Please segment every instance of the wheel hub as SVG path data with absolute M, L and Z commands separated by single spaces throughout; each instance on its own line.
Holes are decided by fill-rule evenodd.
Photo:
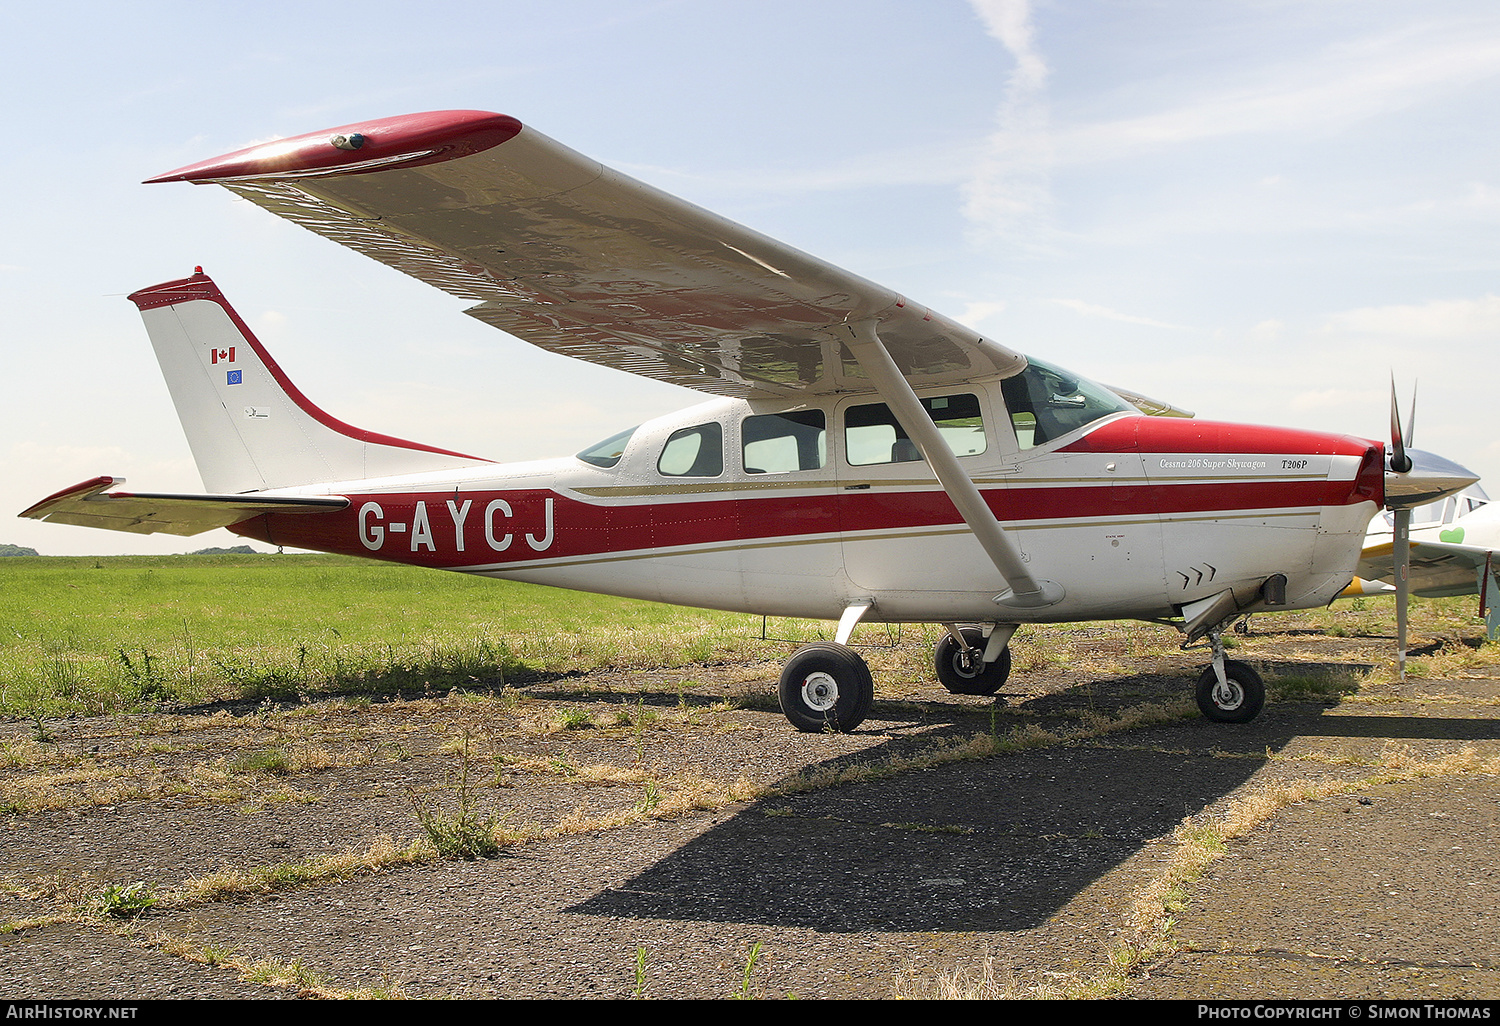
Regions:
M 829 674 L 819 671 L 808 675 L 803 681 L 801 692 L 804 703 L 810 708 L 820 712 L 827 712 L 836 706 L 838 697 L 838 686 L 836 680 Z
M 1227 711 L 1237 709 L 1243 701 L 1243 691 L 1234 682 L 1225 682 L 1216 686 L 1213 692 L 1213 699 L 1218 706 Z

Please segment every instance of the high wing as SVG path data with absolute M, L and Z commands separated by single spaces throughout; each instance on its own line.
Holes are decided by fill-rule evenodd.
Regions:
M 348 507 L 347 497 L 308 497 L 106 492 L 124 480 L 104 475 L 60 491 L 25 510 L 18 516 L 58 523 L 144 534 L 161 533 L 189 536 L 240 523 L 266 513 L 328 513 Z
M 835 329 L 854 322 L 878 322 L 880 337 L 902 375 L 915 387 L 1014 374 L 1024 367 L 1026 358 L 935 312 L 918 307 L 880 286 L 603 166 L 507 116 L 476 111 L 441 111 L 365 122 L 257 146 L 148 180 L 220 184 L 275 213 L 477 305 L 466 312 L 544 349 L 714 394 L 744 398 L 783 397 L 876 390 Z

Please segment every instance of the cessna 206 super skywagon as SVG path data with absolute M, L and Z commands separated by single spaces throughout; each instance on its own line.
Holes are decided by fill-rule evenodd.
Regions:
M 333 419 L 303 397 L 203 273 L 135 293 L 208 494 L 130 493 L 105 476 L 56 493 L 22 515 L 133 532 L 192 534 L 220 526 L 265 542 L 671 603 L 839 622 L 835 642 L 805 645 L 787 661 L 779 686 L 783 710 L 800 730 L 853 729 L 867 716 L 874 688 L 865 661 L 846 644 L 858 622 L 935 622 L 947 627 L 935 653 L 938 679 L 956 694 L 995 694 L 1008 675 L 1010 637 L 1021 623 L 1133 618 L 1174 623 L 1192 640 L 1209 637 L 1213 655 L 1196 688 L 1201 709 L 1216 721 L 1248 721 L 1260 711 L 1264 689 L 1251 667 L 1226 660 L 1219 632 L 1247 611 L 1324 606 L 1351 581 L 1370 518 L 1382 508 L 1429 503 L 1474 481 L 1463 468 L 1406 451 L 1398 430 L 1391 465 L 1381 444 L 1342 436 L 1142 414 L 1150 406 L 1023 355 L 882 287 L 601 166 L 505 115 L 451 110 L 372 121 L 257 146 L 151 179 L 220 184 L 258 205 L 476 304 L 468 313 L 534 345 L 720 397 L 618 434 L 570 458 L 508 465 L 361 430 Z

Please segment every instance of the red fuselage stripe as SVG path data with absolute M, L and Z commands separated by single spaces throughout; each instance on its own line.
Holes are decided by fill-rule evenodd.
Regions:
M 268 542 L 434 566 L 457 566 L 564 558 L 662 548 L 798 538 L 835 533 L 853 534 L 958 526 L 963 521 L 942 490 L 848 492 L 833 486 L 827 493 L 799 496 L 593 504 L 544 490 L 370 494 L 353 496 L 347 510 L 313 517 L 270 514 L 238 525 L 236 532 Z M 1000 521 L 1009 524 L 1223 513 L 1230 515 L 1346 505 L 1361 501 L 1348 481 L 1306 480 L 1255 480 L 1237 482 L 993 488 L 982 493 Z

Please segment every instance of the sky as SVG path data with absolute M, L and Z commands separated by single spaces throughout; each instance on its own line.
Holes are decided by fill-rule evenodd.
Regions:
M 591 157 L 891 288 L 1015 349 L 1220 420 L 1304 427 L 1388 440 L 1392 376 L 1406 406 L 1417 393 L 1415 443 L 1475 470 L 1500 494 L 1500 6 L 1489 0 L 606 0 L 318 3 L 0 2 L 0 67 L 6 143 L 0 150 L 0 511 L 18 512 L 61 488 L 106 473 L 147 492 L 202 489 L 129 292 L 205 268 L 304 393 L 337 418 L 364 428 L 504 461 L 562 455 L 701 398 L 693 392 L 546 354 L 461 314 L 464 303 L 287 223 L 217 187 L 140 184 L 143 179 L 254 143 L 400 113 L 473 108 L 508 114 Z M 229 533 L 141 536 L 7 519 L 0 540 L 54 555 L 176 552 L 242 541 Z

